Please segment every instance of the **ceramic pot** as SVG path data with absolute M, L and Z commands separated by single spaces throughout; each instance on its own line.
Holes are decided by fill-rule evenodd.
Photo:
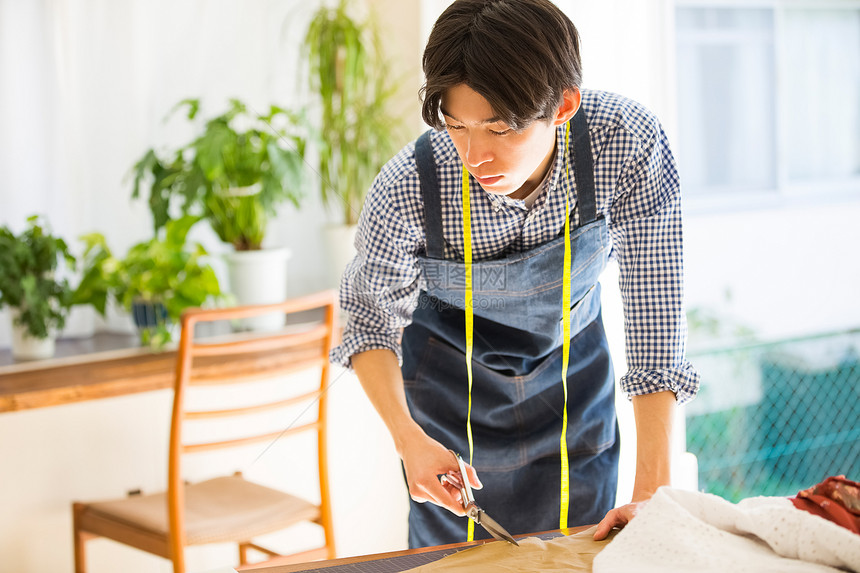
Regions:
M 20 326 L 14 323 L 20 313 L 17 309 L 11 309 L 10 316 L 12 324 L 12 351 L 13 357 L 17 360 L 37 360 L 51 358 L 55 352 L 55 341 L 56 335 L 51 329 L 47 338 L 36 338 L 31 335 L 25 326 Z
M 287 247 L 246 251 L 235 251 L 226 255 L 228 269 L 229 291 L 235 298 L 238 305 L 264 304 L 281 302 L 287 298 L 287 264 L 292 252 Z M 238 325 L 241 330 L 270 331 L 281 329 L 285 324 L 284 314 L 277 313 L 241 320 Z

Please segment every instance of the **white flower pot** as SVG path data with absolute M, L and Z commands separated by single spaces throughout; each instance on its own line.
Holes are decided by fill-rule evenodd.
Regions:
M 354 257 L 356 253 L 354 245 L 357 225 L 330 224 L 325 226 L 323 230 L 323 240 L 326 254 L 327 280 L 329 287 L 338 288 L 344 270 L 347 265 Z
M 35 360 L 51 358 L 55 352 L 55 333 L 49 331 L 49 336 L 43 339 L 37 338 L 30 335 L 26 327 L 20 326 L 14 323 L 19 314 L 18 309 L 11 309 L 10 316 L 12 323 L 12 351 L 13 357 L 17 360 Z
M 291 254 L 289 249 L 282 247 L 248 251 L 235 251 L 225 255 L 228 267 L 229 292 L 233 294 L 238 305 L 266 304 L 281 302 L 287 298 L 287 264 Z M 241 320 L 242 330 L 269 331 L 281 329 L 284 325 L 284 314 L 275 314 Z

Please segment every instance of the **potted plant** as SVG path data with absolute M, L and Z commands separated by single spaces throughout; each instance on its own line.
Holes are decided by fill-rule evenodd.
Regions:
M 269 217 L 275 215 L 279 206 L 287 201 L 298 207 L 302 196 L 303 164 L 306 143 L 301 131 L 304 124 L 302 116 L 277 106 L 271 106 L 265 115 L 254 114 L 240 100 L 232 99 L 226 112 L 207 121 L 199 135 L 163 158 L 152 148 L 134 165 L 133 198 L 140 197 L 145 180 L 149 180 L 149 203 L 156 231 L 166 224 L 176 209 L 183 215 L 192 214 L 205 219 L 222 241 L 233 246 L 235 251 L 227 256 L 231 290 L 240 304 L 276 302 L 286 298 L 286 263 L 290 254 L 288 248 L 262 248 Z M 198 99 L 188 99 L 177 104 L 177 108 L 187 107 L 187 120 L 194 121 L 201 105 Z M 265 319 L 257 324 L 265 326 Z
M 326 228 L 324 241 L 328 244 L 331 264 L 338 277 L 353 254 L 354 233 L 365 194 L 384 163 L 398 150 L 401 123 L 392 110 L 392 99 L 397 83 L 391 80 L 388 63 L 384 57 L 380 46 L 377 26 L 372 18 L 361 20 L 350 15 L 347 0 L 342 0 L 333 8 L 323 6 L 315 12 L 304 38 L 303 51 L 309 62 L 309 86 L 316 96 L 319 107 L 317 120 L 319 136 L 318 171 L 321 175 L 320 189 L 323 203 L 340 214 L 337 223 Z
M 32 216 L 27 219 L 27 228 L 18 236 L 5 226 L 0 227 L 0 308 L 7 306 L 11 308 L 12 328 L 12 355 L 18 359 L 35 359 L 48 358 L 54 355 L 56 333 L 64 327 L 72 302 L 73 291 L 67 279 L 58 277 L 59 266 L 64 263 L 74 269 L 75 259 L 70 253 L 63 239 L 54 236 L 38 216 Z
M 141 335 L 141 342 L 157 349 L 172 339 L 172 325 L 178 325 L 181 314 L 186 308 L 203 306 L 208 300 L 221 296 L 217 278 L 211 267 L 205 263 L 206 250 L 199 244 L 188 245 L 186 240 L 189 229 L 198 221 L 197 217 L 187 215 L 177 219 L 167 221 L 163 228 L 151 239 L 133 245 L 121 260 L 114 257 L 101 234 L 93 233 L 83 237 L 86 247 L 82 258 L 83 276 L 75 294 L 75 303 L 90 304 L 104 316 L 108 298 L 112 298 L 121 306 L 131 313 Z

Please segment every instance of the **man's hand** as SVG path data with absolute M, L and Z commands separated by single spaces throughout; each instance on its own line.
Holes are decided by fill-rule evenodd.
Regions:
M 403 461 L 410 495 L 414 500 L 422 503 L 428 501 L 448 509 L 459 516 L 464 515 L 459 489 L 451 483 L 441 483 L 439 476 L 452 472 L 459 473 L 459 465 L 454 455 L 444 446 L 428 436 L 412 418 L 407 405 L 402 376 L 397 358 L 393 351 L 385 349 L 373 349 L 351 356 L 353 367 L 368 397 L 386 425 L 394 441 L 396 450 Z M 473 467 L 466 465 L 466 470 L 470 484 L 476 490 L 482 486 Z
M 416 432 L 414 436 L 401 442 L 399 449 L 404 464 L 410 497 L 418 503 L 430 502 L 445 508 L 459 516 L 465 515 L 459 488 L 445 481 L 440 481 L 439 476 L 451 472 L 459 474 L 459 466 L 455 457 L 448 449 L 422 432 Z M 473 467 L 466 464 L 466 471 L 471 486 L 479 490 L 482 486 Z
M 604 540 L 613 527 L 623 528 L 638 512 L 648 501 L 643 501 L 630 503 L 611 510 L 605 516 L 599 523 L 593 537 L 595 541 Z

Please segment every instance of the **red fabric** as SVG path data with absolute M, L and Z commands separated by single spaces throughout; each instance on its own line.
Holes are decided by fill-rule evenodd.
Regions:
M 827 519 L 860 535 L 860 483 L 846 479 L 845 476 L 827 477 L 829 478 L 819 484 L 798 493 L 796 497 L 791 500 L 795 507 Z

